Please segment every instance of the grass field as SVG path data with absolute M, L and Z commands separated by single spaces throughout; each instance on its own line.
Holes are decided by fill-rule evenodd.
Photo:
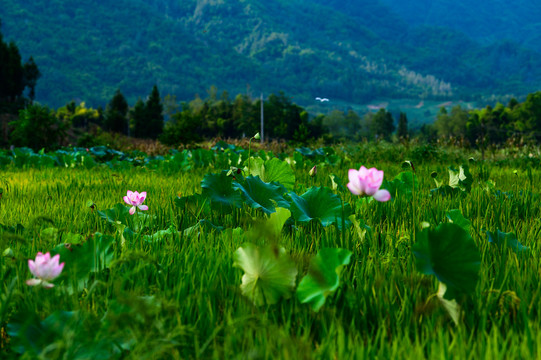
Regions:
M 4 256 L 0 258 L 1 300 L 0 309 L 0 358 L 5 359 L 184 359 L 188 358 L 275 359 L 392 359 L 447 358 L 484 359 L 541 358 L 541 274 L 540 249 L 541 221 L 539 149 L 508 149 L 492 154 L 492 159 L 467 162 L 480 154 L 464 150 L 367 144 L 326 150 L 317 155 L 290 150 L 271 166 L 271 154 L 252 149 L 249 164 L 246 150 L 227 151 L 205 163 L 188 156 L 181 163 L 168 157 L 139 165 L 118 163 L 89 165 L 80 159 L 73 167 L 4 164 L 1 172 L 0 239 Z M 442 277 L 420 273 L 414 251 L 422 236 L 442 223 L 461 222 L 449 212 L 472 222 L 465 230 L 481 258 L 473 291 L 455 297 L 460 308 L 456 324 L 437 292 Z M 264 295 L 262 304 L 240 287 L 246 267 L 239 266 L 238 248 L 248 249 L 246 243 L 254 244 L 272 268 L 279 255 L 264 255 L 265 246 L 274 251 L 283 247 L 294 278 L 293 288 L 277 291 L 276 302 Z M 303 277 L 312 274 L 311 260 L 323 248 L 348 250 L 350 258 L 330 273 L 340 278 L 336 290 L 323 289 L 324 303 L 316 312 L 310 303 L 302 303 L 296 291 Z M 346 187 L 348 168 L 358 169 L 362 165 L 385 170 L 386 187 L 395 189 L 392 200 L 382 203 L 353 195 Z M 65 266 L 53 289 L 29 286 L 24 282 L 32 277 L 27 260 L 47 251 L 58 253 Z M 292 199 L 322 187 L 309 207 L 316 207 L 321 217 L 305 221 L 292 204 Z M 128 190 L 146 191 L 149 210 L 127 216 L 128 206 L 121 200 Z M 289 207 L 292 216 L 273 237 L 267 225 L 278 207 Z M 469 174 L 450 190 L 442 186 L 449 182 L 448 166 L 458 169 L 461 164 L 469 165 Z M 454 240 L 434 231 L 447 241 L 449 257 L 444 269 L 449 274 L 466 273 L 460 261 L 451 260 Z M 294 183 L 283 188 L 251 179 L 248 174 L 288 179 L 294 174 Z M 229 158 L 229 165 L 248 168 L 233 179 L 220 174 Z M 322 218 L 334 202 L 342 207 L 327 224 Z M 281 195 L 289 206 L 257 199 L 260 190 L 262 198 Z M 490 243 L 487 233 L 498 234 L 506 241 Z M 317 164 L 317 177 L 310 177 L 308 171 Z M 403 160 L 412 160 L 416 171 L 403 164 Z M 434 172 L 443 189 L 435 190 Z M 434 256 L 432 266 L 442 268 Z M 417 186 L 407 180 L 415 177 Z

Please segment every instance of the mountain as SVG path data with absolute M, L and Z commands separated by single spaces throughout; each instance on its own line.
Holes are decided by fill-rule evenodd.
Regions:
M 415 26 L 424 25 L 439 26 L 462 32 L 473 39 L 483 44 L 491 44 L 506 39 L 512 41 L 521 46 L 541 53 L 541 2 L 520 0 L 479 0 L 475 1 L 455 0 L 381 0 L 381 2 L 391 8 L 395 14 L 409 24 Z
M 300 104 L 308 103 L 317 95 L 352 103 L 375 101 L 382 98 L 455 99 L 475 99 L 509 95 L 521 96 L 541 86 L 541 57 L 534 47 L 521 47 L 517 41 L 502 39 L 481 42 L 459 28 L 435 26 L 432 22 L 421 23 L 406 14 L 414 12 L 405 6 L 397 8 L 391 0 L 119 0 L 82 0 L 75 2 L 64 0 L 37 0 L 29 1 L 3 0 L 0 16 L 4 38 L 16 42 L 24 58 L 33 56 L 42 74 L 36 90 L 36 100 L 57 107 L 73 99 L 94 106 L 105 105 L 118 87 L 126 96 L 132 105 L 138 97 L 145 98 L 156 83 L 162 95 L 173 94 L 180 100 L 191 100 L 196 93 L 204 97 L 211 84 L 232 94 L 242 93 L 266 94 L 283 90 Z

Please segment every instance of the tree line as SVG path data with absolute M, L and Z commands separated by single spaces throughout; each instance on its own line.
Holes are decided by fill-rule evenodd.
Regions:
M 219 96 L 216 88 L 211 86 L 205 99 L 198 96 L 188 102 L 177 102 L 175 96 L 168 95 L 161 99 L 158 88 L 155 84 L 145 100 L 139 98 L 132 107 L 118 89 L 104 109 L 87 107 L 84 102 L 79 104 L 71 102 L 56 110 L 37 104 L 28 104 L 20 110 L 17 119 L 10 122 L 11 128 L 6 145 L 27 146 L 37 149 L 58 147 L 69 143 L 83 146 L 100 145 L 91 143 L 96 135 L 104 132 L 120 134 L 134 138 L 153 139 L 171 146 L 185 145 L 213 138 L 237 138 L 250 137 L 260 131 L 261 108 L 263 107 L 265 140 L 283 140 L 298 143 L 306 143 L 320 139 L 326 143 L 346 141 L 402 141 L 415 137 L 422 141 L 432 142 L 444 138 L 459 140 L 463 144 L 475 147 L 499 146 L 512 141 L 516 143 L 527 141 L 541 142 L 541 92 L 529 94 L 523 103 L 513 99 L 506 106 L 499 103 L 493 107 L 469 110 L 457 105 L 449 111 L 442 107 L 433 124 L 423 125 L 419 131 L 410 132 L 406 113 L 400 112 L 396 120 L 391 112 L 381 109 L 361 115 L 352 110 L 333 110 L 327 113 L 313 116 L 283 93 L 271 94 L 261 104 L 261 99 L 240 93 L 232 100 L 225 90 Z
M 541 90 L 528 95 L 525 101 L 521 103 L 514 98 L 506 105 L 499 103 L 494 106 L 487 106 L 481 109 L 467 110 L 458 105 L 448 111 L 444 108 L 441 108 L 434 123 L 421 128 L 421 135 L 428 141 L 443 137 L 458 139 L 472 146 L 478 146 L 482 147 L 503 145 L 508 142 L 520 143 L 527 142 L 541 142 Z

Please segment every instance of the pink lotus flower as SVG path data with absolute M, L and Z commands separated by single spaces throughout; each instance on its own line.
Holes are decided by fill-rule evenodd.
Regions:
M 26 281 L 27 285 L 31 286 L 35 286 L 40 285 L 46 288 L 51 288 L 55 285 L 49 282 L 53 280 L 59 276 L 63 269 L 65 262 L 59 264 L 60 255 L 58 254 L 51 258 L 49 251 L 45 255 L 40 252 L 36 256 L 35 261 L 28 259 L 28 264 L 30 271 L 35 277 Z
M 136 207 L 140 209 L 141 210 L 148 210 L 148 206 L 142 204 L 144 201 L 148 193 L 144 192 L 138 193 L 137 191 L 133 192 L 129 190 L 127 192 L 127 196 L 123 197 L 124 201 L 129 205 L 133 205 L 132 206 L 129 211 L 130 215 L 134 214 L 136 210 Z
M 356 195 L 364 195 L 371 196 L 376 200 L 382 202 L 388 201 L 391 197 L 389 191 L 383 189 L 379 189 L 382 183 L 384 175 L 384 172 L 376 169 L 377 168 L 366 169 L 363 165 L 359 170 L 351 169 L 348 171 L 349 182 L 347 186 L 352 193 Z

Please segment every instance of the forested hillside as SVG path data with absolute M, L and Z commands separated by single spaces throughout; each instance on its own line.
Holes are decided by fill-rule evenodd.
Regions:
M 4 39 L 16 41 L 24 59 L 32 55 L 42 74 L 36 89 L 36 100 L 58 107 L 72 100 L 82 100 L 93 106 L 104 105 L 119 88 L 132 104 L 157 84 L 163 95 L 174 94 L 181 100 L 190 100 L 197 93 L 204 95 L 211 84 L 232 94 L 246 93 L 255 95 L 283 90 L 301 104 L 320 95 L 349 102 L 361 103 L 383 98 L 477 99 L 511 94 L 519 97 L 539 88 L 541 81 L 541 56 L 535 51 L 522 48 L 510 41 L 481 45 L 463 33 L 448 28 L 417 26 L 381 1 L 349 1 L 258 0 L 232 1 L 204 0 L 116 0 L 84 0 L 76 2 L 43 0 L 26 1 L 4 0 L 0 9 Z
M 535 1 L 513 0 L 479 0 L 475 1 L 457 0 L 380 0 L 391 8 L 394 12 L 408 23 L 414 25 L 431 25 L 449 28 L 459 31 L 484 44 L 489 44 L 506 39 L 510 40 L 524 47 L 541 52 L 541 2 Z

